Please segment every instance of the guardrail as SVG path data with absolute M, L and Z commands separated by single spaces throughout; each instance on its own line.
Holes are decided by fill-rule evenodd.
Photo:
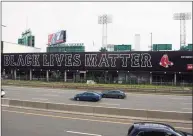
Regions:
M 111 107 L 93 106 L 84 105 L 66 104 L 62 104 L 52 103 L 32 101 L 20 100 L 9 99 L 3 98 L 2 101 L 2 105 L 5 105 L 19 107 L 34 108 L 48 110 L 62 111 L 79 112 L 86 113 L 90 113 L 94 115 L 99 115 L 97 114 L 120 116 L 137 117 L 146 118 L 163 119 L 178 120 L 191 121 L 192 119 L 192 112 L 170 112 L 164 111 L 166 112 L 161 111 L 151 110 L 142 110 L 123 108 L 115 108 Z

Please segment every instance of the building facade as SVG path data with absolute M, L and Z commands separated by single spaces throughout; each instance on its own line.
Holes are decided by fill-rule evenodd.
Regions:
M 127 52 L 132 50 L 132 45 L 123 45 L 125 44 L 120 45 L 108 44 L 106 49 L 108 50 L 106 51 L 115 52 L 113 51 L 118 52 Z
M 35 47 L 35 36 L 33 36 L 31 30 L 29 29 L 27 30 L 26 31 L 22 33 L 22 37 L 18 39 L 18 44 L 32 47 Z
M 1 42 L 1 52 L 4 53 L 34 53 L 38 52 L 37 53 L 41 52 L 41 49 L 39 48 L 28 46 L 19 44 L 13 43 L 2 41 Z
M 78 44 L 80 43 L 76 44 L 69 44 L 63 43 L 61 44 L 54 45 L 52 46 L 48 46 L 47 48 L 47 52 L 85 52 L 85 48 L 84 44 Z

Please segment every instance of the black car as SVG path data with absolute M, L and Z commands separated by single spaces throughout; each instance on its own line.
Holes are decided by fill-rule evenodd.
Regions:
M 129 128 L 127 136 L 192 136 L 192 134 L 186 132 L 175 130 L 172 126 L 165 124 L 160 123 L 144 122 L 137 122 L 139 123 L 135 123 Z
M 105 98 L 115 98 L 124 99 L 126 96 L 127 95 L 123 92 L 119 90 L 110 90 L 102 92 L 102 97 Z
M 79 101 L 100 101 L 102 97 L 100 97 L 102 96 L 94 92 L 84 92 L 79 94 L 78 94 L 74 96 L 74 100 Z

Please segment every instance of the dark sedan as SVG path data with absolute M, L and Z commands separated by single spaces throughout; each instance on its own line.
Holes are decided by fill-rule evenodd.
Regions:
M 102 92 L 102 97 L 105 98 L 115 98 L 124 99 L 126 96 L 127 95 L 123 92 L 119 90 L 110 90 Z
M 102 98 L 102 93 L 97 91 L 96 92 L 94 91 L 89 91 L 95 93 L 101 96 Z
M 86 92 L 79 94 L 75 95 L 74 100 L 81 101 L 100 101 L 102 97 L 98 94 L 94 92 Z
M 135 123 L 129 128 L 127 136 L 192 136 L 192 134 L 190 133 L 185 132 L 176 130 L 171 126 L 166 124 L 153 122 L 137 122 L 139 123 Z

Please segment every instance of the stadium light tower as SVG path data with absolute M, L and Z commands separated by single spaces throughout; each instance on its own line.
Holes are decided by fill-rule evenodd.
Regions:
M 112 23 L 112 16 L 105 14 L 104 15 L 98 16 L 98 24 L 102 24 L 102 47 L 108 48 L 107 47 L 107 24 Z
M 135 34 L 135 40 L 134 38 L 135 42 L 135 51 L 140 51 L 141 50 L 140 47 L 140 41 L 141 37 L 140 39 L 140 34 Z
M 181 47 L 186 45 L 186 20 L 190 20 L 191 18 L 191 13 L 174 13 L 173 18 L 175 20 L 180 20 L 180 50 L 181 48 Z

